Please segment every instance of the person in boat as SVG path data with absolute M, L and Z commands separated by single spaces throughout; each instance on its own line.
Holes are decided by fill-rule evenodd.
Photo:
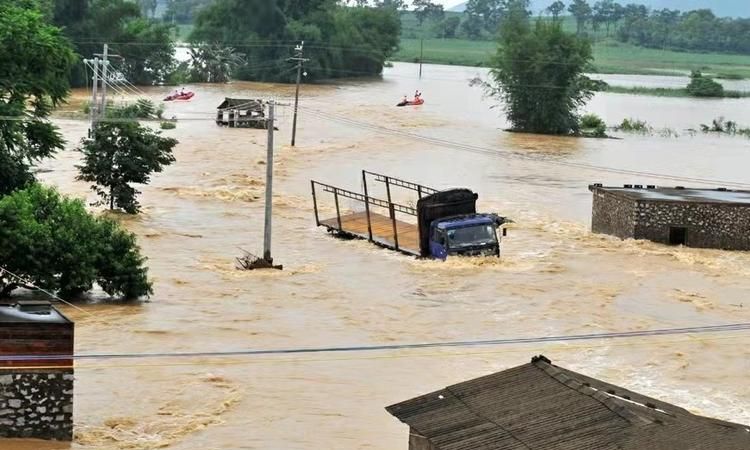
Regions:
M 184 87 L 182 88 L 181 89 L 179 93 L 180 96 L 184 96 L 185 94 L 185 89 Z
M 419 100 L 421 96 L 421 92 L 419 92 L 418 89 L 415 93 L 414 98 L 415 101 L 418 101 Z
M 404 104 L 408 103 L 408 98 L 406 94 L 403 96 L 402 103 Z

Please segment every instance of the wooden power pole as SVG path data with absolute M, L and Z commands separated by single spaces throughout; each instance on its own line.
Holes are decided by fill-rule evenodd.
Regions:
M 420 57 L 419 62 L 420 60 L 419 67 L 419 78 L 421 81 L 422 77 L 423 55 L 423 47 L 424 41 L 423 37 L 420 41 Z
M 295 47 L 295 56 L 288 60 L 297 62 L 297 71 L 296 86 L 294 110 L 292 131 L 291 146 L 294 147 L 296 143 L 296 135 L 298 111 L 299 96 L 302 73 L 303 63 L 309 60 L 303 57 L 304 51 L 304 40 L 299 45 Z

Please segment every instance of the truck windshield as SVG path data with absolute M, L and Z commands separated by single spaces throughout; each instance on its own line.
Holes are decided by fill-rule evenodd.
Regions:
M 448 244 L 449 248 L 453 248 L 480 245 L 484 245 L 496 242 L 497 238 L 494 225 L 478 225 L 451 229 L 447 230 Z

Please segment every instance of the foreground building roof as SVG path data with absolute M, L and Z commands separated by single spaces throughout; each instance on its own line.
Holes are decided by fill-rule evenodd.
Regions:
M 412 432 L 427 439 L 435 450 L 743 450 L 750 449 L 750 427 L 695 415 L 684 409 L 554 365 L 541 355 L 528 364 L 459 384 L 388 407 L 390 413 L 411 427 Z

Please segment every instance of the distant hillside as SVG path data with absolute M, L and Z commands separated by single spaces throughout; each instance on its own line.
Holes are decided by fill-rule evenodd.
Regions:
M 635 0 L 624 0 L 619 3 L 625 4 L 628 3 L 638 3 L 643 4 L 651 8 L 660 9 L 666 8 L 682 10 L 684 11 L 698 9 L 711 9 L 717 16 L 736 17 L 750 17 L 750 1 L 744 0 L 643 0 L 639 1 Z M 532 10 L 535 14 L 544 10 L 550 4 L 555 0 L 532 0 Z M 466 1 L 461 4 L 450 9 L 452 11 L 456 11 L 461 12 L 465 10 Z M 563 0 L 566 4 L 570 1 Z M 589 1 L 593 4 L 596 1 Z

